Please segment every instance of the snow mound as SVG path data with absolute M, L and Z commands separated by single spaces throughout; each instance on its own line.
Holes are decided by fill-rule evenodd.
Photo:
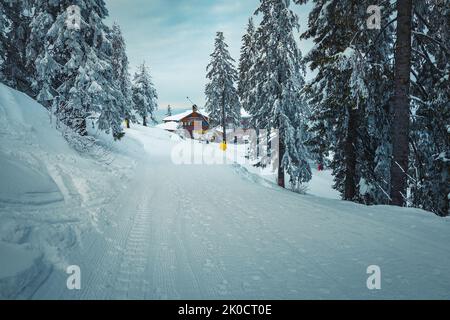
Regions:
M 250 172 L 250 171 L 241 165 L 236 163 L 232 165 L 235 172 L 241 177 L 245 180 L 258 184 L 265 187 L 272 188 L 276 188 L 277 186 L 273 183 L 259 175 L 255 173 Z
M 4 299 L 27 298 L 33 293 L 33 289 L 47 277 L 50 271 L 50 268 L 48 264 L 44 263 L 43 256 L 39 252 L 31 250 L 22 245 L 12 244 L 0 242 L 0 255 L 2 258 L 0 265 L 0 299 Z
M 140 142 L 125 136 L 119 147 L 110 136 L 99 133 L 90 125 L 89 129 L 95 132 L 85 141 L 72 141 L 71 135 L 55 128 L 56 124 L 46 109 L 28 96 L 0 83 L 0 299 L 30 298 L 52 270 L 65 270 L 69 263 L 72 250 L 85 244 L 81 234 L 100 232 L 100 225 L 108 224 L 110 211 L 102 209 L 102 204 L 110 202 L 122 190 L 122 186 L 135 165 L 130 155 L 138 154 L 142 147 Z M 78 143 L 84 148 L 78 149 L 71 146 L 74 142 Z
M 56 184 L 47 172 L 37 171 L 23 163 L 18 161 L 14 162 L 6 156 L 0 154 L 0 166 L 2 169 L 0 172 L 0 181 L 7 181 L 9 182 L 0 184 L 0 202 L 30 204 L 45 204 L 62 201 L 63 197 L 59 189 Z

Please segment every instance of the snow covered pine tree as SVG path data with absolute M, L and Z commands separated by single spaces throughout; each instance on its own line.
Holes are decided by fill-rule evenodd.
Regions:
M 238 88 L 238 93 L 242 107 L 246 110 L 250 110 L 250 106 L 252 102 L 252 87 L 250 82 L 249 75 L 250 70 L 254 64 L 256 52 L 255 35 L 255 29 L 254 25 L 253 18 L 250 18 L 248 22 L 246 34 L 242 38 L 242 44 L 240 53 L 240 57 L 238 71 L 239 71 Z
M 30 30 L 29 26 L 31 18 L 32 8 L 33 1 L 0 1 L 0 80 L 9 86 L 25 93 L 34 98 L 35 96 L 32 86 L 34 71 L 33 65 L 27 64 L 26 53 L 26 48 L 30 35 Z
M 38 98 L 41 102 L 46 101 L 56 113 L 57 118 L 80 135 L 87 135 L 87 117 L 94 117 L 100 130 L 110 133 L 117 139 L 123 135 L 121 124 L 123 117 L 120 88 L 115 80 L 110 58 L 112 54 L 112 44 L 108 38 L 109 30 L 103 22 L 108 13 L 103 0 L 93 1 L 82 0 L 77 2 L 77 7 L 72 6 L 72 1 L 40 1 L 33 18 L 32 25 L 35 31 L 46 35 L 42 38 L 36 36 L 33 41 L 39 41 L 45 44 L 41 52 L 33 51 L 36 56 L 37 86 L 39 90 Z M 71 15 L 79 15 L 79 24 L 72 24 Z M 49 27 L 47 31 L 41 32 Z
M 119 89 L 118 102 L 121 108 L 121 112 L 127 128 L 130 128 L 130 122 L 135 120 L 132 112 L 133 108 L 132 91 L 132 84 L 130 78 L 128 58 L 126 54 L 126 46 L 119 24 L 114 23 L 111 30 L 110 35 L 112 46 L 112 52 L 111 61 L 114 74 L 114 81 L 116 81 Z
M 222 125 L 223 135 L 223 140 L 226 144 L 226 130 L 230 125 L 236 127 L 240 121 L 240 103 L 235 84 L 238 78 L 238 74 L 233 64 L 234 60 L 230 55 L 229 51 L 222 32 L 217 32 L 215 40 L 215 47 L 214 51 L 211 55 L 211 61 L 207 67 L 207 76 L 208 82 L 205 89 L 206 103 L 205 108 L 209 113 L 209 117 L 212 125 Z
M 144 61 L 138 68 L 134 76 L 132 90 L 132 97 L 135 111 L 143 120 L 143 125 L 146 126 L 148 125 L 147 119 L 149 118 L 154 122 L 154 113 L 157 109 L 157 93 L 152 83 L 150 75 Z
M 301 35 L 303 39 L 313 39 L 316 44 L 305 59 L 317 73 L 316 77 L 307 85 L 305 90 L 312 108 L 308 144 L 320 163 L 331 154 L 333 155 L 331 163 L 335 180 L 335 188 L 340 191 L 343 199 L 368 203 L 389 203 L 389 178 L 390 161 L 388 109 L 388 101 L 391 95 L 391 65 L 385 62 L 392 44 L 389 28 L 377 42 L 373 43 L 379 38 L 377 33 L 368 31 L 365 27 L 366 13 L 370 1 L 344 0 L 316 1 L 309 17 L 309 29 Z
M 411 132 L 410 144 L 411 146 L 409 180 L 408 184 L 411 189 L 411 201 L 412 205 L 435 213 L 442 216 L 449 216 L 450 186 L 450 84 L 449 80 L 450 70 L 449 55 L 450 49 L 448 45 L 450 41 L 449 22 L 450 8 L 445 1 L 426 0 L 414 2 L 413 12 L 415 17 L 413 22 L 412 55 L 412 69 Z
M 254 102 L 247 106 L 255 124 L 266 130 L 277 129 L 279 133 L 279 144 L 278 183 L 281 187 L 285 187 L 285 172 L 289 175 L 291 185 L 294 190 L 301 190 L 301 184 L 311 179 L 311 170 L 307 160 L 307 154 L 304 142 L 303 124 L 307 111 L 307 107 L 300 95 L 303 84 L 304 65 L 301 58 L 301 54 L 294 37 L 294 31 L 299 28 L 298 18 L 289 7 L 289 1 L 283 0 L 261 0 L 260 6 L 255 13 L 262 14 L 262 21 L 255 33 L 255 42 L 257 50 L 254 63 L 249 72 L 250 85 L 254 88 Z
M 6 83 L 6 78 L 4 72 L 4 64 L 6 60 L 7 32 L 6 33 L 8 23 L 6 18 L 6 14 L 4 6 L 5 4 L 2 2 L 0 2 L 0 82 L 5 83 Z

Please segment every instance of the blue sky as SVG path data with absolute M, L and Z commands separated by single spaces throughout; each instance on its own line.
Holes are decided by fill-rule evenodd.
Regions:
M 165 109 L 169 103 L 174 108 L 185 108 L 191 106 L 185 97 L 189 96 L 195 103 L 203 106 L 205 101 L 204 94 L 206 67 L 209 62 L 209 56 L 213 50 L 214 39 L 216 31 L 223 31 L 231 53 L 234 59 L 238 62 L 241 43 L 241 38 L 245 31 L 248 19 L 258 6 L 260 0 L 109 0 L 105 0 L 110 16 L 107 22 L 110 26 L 114 20 L 121 26 L 127 45 L 127 51 L 130 61 L 132 74 L 136 66 L 145 60 L 150 69 L 153 80 L 159 95 L 159 101 L 160 109 Z M 309 7 L 290 4 L 300 17 L 301 31 L 306 27 Z M 300 42 L 300 47 L 304 55 L 311 47 L 311 42 Z

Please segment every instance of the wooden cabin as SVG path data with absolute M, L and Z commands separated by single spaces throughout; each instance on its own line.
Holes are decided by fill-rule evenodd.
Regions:
M 184 130 L 188 131 L 192 138 L 193 136 L 194 130 L 202 131 L 196 133 L 203 133 L 209 130 L 209 118 L 206 112 L 199 110 L 195 104 L 191 110 L 178 114 L 167 117 L 163 119 L 164 124 L 174 123 L 178 123 L 178 127 L 180 130 Z M 195 128 L 196 124 L 199 128 Z

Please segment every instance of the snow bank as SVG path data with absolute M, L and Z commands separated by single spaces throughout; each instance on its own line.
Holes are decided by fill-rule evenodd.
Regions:
M 0 202 L 30 204 L 46 204 L 54 202 L 62 201 L 63 197 L 59 189 L 56 184 L 47 172 L 41 172 L 27 166 L 23 163 L 19 161 L 14 162 L 6 156 L 0 154 L 0 166 L 2 169 L 0 172 L 0 181 L 7 181 L 9 182 L 0 184 Z
M 255 183 L 265 187 L 272 188 L 276 188 L 278 187 L 275 183 L 271 182 L 267 179 L 266 179 L 262 176 L 255 173 L 250 172 L 248 169 L 243 166 L 236 163 L 236 164 L 233 165 L 234 171 L 244 179 L 252 183 Z
M 22 245 L 0 242 L 0 255 L 2 260 L 0 264 L 0 299 L 26 298 L 32 294 L 37 286 L 47 277 L 50 271 L 49 265 L 44 262 L 42 254 L 36 251 L 31 250 Z
M 110 202 L 122 190 L 122 186 L 135 165 L 134 159 L 142 148 L 142 144 L 125 136 L 119 148 L 111 137 L 100 133 L 90 126 L 93 138 L 85 141 L 73 141 L 69 134 L 65 140 L 60 130 L 55 129 L 55 123 L 45 108 L 24 94 L 0 84 L 0 298 L 30 298 L 46 276 L 51 268 L 63 270 L 69 265 L 71 252 L 75 248 L 84 245 L 81 235 L 86 232 L 101 232 L 99 225 L 108 223 L 109 213 L 102 208 L 102 204 Z M 72 147 L 71 143 L 78 143 L 84 148 L 82 154 Z

